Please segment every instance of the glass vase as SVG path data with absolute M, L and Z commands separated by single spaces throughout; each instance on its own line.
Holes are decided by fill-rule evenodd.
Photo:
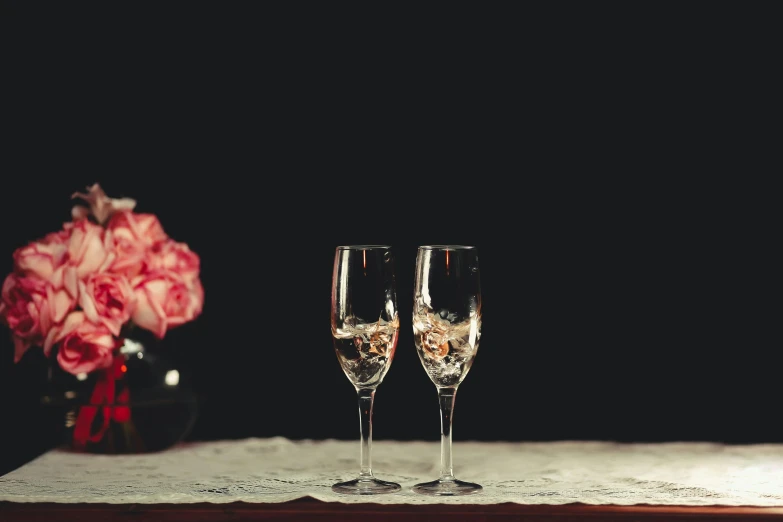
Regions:
M 78 452 L 113 454 L 141 453 L 160 451 L 170 447 L 184 439 L 191 430 L 197 415 L 197 401 L 185 373 L 159 355 L 162 342 L 140 333 L 122 337 L 120 348 L 109 368 L 85 374 L 74 375 L 62 370 L 53 357 L 41 400 L 49 425 L 58 430 L 66 448 Z

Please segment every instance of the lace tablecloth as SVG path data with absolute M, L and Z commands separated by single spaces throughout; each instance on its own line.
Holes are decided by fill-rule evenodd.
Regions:
M 439 443 L 377 441 L 373 447 L 373 466 L 376 477 L 401 483 L 402 492 L 363 498 L 334 494 L 330 488 L 334 482 L 354 478 L 358 468 L 359 441 L 292 441 L 281 438 L 270 438 L 185 444 L 161 453 L 129 456 L 83 455 L 57 449 L 0 478 L 0 501 L 80 503 L 172 503 L 283 502 L 309 496 L 323 501 L 421 504 L 440 503 L 490 504 L 508 502 L 523 504 L 565 504 L 572 503 L 630 505 L 639 504 L 695 506 L 783 506 L 783 445 L 753 445 L 737 446 L 703 443 L 630 444 L 601 442 L 487 443 L 454 442 L 455 475 L 459 478 L 483 484 L 485 491 L 468 497 L 432 498 L 409 491 L 414 483 L 438 477 Z

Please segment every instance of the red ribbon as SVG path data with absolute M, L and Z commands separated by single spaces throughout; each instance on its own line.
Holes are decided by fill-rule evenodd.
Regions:
M 118 355 L 114 359 L 111 367 L 102 372 L 96 383 L 90 401 L 90 405 L 81 406 L 75 423 L 73 435 L 73 447 L 78 450 L 84 450 L 88 442 L 96 443 L 101 441 L 109 427 L 112 419 L 118 422 L 127 422 L 130 418 L 130 408 L 126 406 L 115 406 L 115 404 L 129 404 L 129 391 L 126 386 L 115 398 L 116 390 L 116 381 L 122 379 L 126 370 L 124 355 Z M 102 423 L 95 432 L 92 431 L 95 418 L 100 408 L 103 412 Z

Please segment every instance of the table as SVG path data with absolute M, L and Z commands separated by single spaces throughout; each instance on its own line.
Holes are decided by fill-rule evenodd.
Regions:
M 493 505 L 387 505 L 369 503 L 359 504 L 325 503 L 311 498 L 279 504 L 256 504 L 242 503 L 220 504 L 119 505 L 107 504 L 17 504 L 0 502 L 0 518 L 5 522 L 29 522 L 47 520 L 67 522 L 178 522 L 216 522 L 289 520 L 294 521 L 321 520 L 376 522 L 399 521 L 413 522 L 422 521 L 500 521 L 521 520 L 535 522 L 561 522 L 578 520 L 643 521 L 648 522 L 709 520 L 714 521 L 783 521 L 783 508 L 636 506 L 596 506 L 576 504 L 555 506 L 551 505 L 522 505 L 510 503 Z
M 118 505 L 106 504 L 26 504 L 0 503 L 0 518 L 4 521 L 31 522 L 41 520 L 92 522 L 124 521 L 129 522 L 182 522 L 301 520 L 373 521 L 377 522 L 400 521 L 415 522 L 421 520 L 433 521 L 478 520 L 517 520 L 553 522 L 579 520 L 642 520 L 647 522 L 708 520 L 721 521 L 758 520 L 783 520 L 783 508 L 637 506 L 593 506 L 576 504 L 556 506 L 546 505 L 529 506 L 510 503 L 495 505 L 429 505 L 425 506 L 397 505 L 325 503 L 312 499 L 276 504 L 255 504 L 243 503 L 221 504 Z
M 460 520 L 698 520 L 783 519 L 783 445 L 725 445 L 709 443 L 628 444 L 605 442 L 480 443 L 456 442 L 454 448 L 456 476 L 485 485 L 483 493 L 467 497 L 431 498 L 409 491 L 414 483 L 437 476 L 439 447 L 435 442 L 375 442 L 373 455 L 376 476 L 403 484 L 403 492 L 369 498 L 344 496 L 331 492 L 331 483 L 353 477 L 357 465 L 358 441 L 296 441 L 274 438 L 185 444 L 162 453 L 131 456 L 82 455 L 60 450 L 50 452 L 0 479 L 0 518 L 4 522 L 16 520 L 161 520 L 357 520 L 453 520 L 458 515 Z

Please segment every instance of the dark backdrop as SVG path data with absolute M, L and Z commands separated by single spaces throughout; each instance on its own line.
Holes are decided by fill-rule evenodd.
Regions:
M 454 440 L 600 439 L 633 441 L 706 440 L 733 442 L 783 442 L 779 414 L 779 297 L 770 265 L 771 241 L 759 233 L 775 210 L 758 199 L 766 189 L 712 174 L 721 146 L 710 139 L 713 95 L 685 71 L 665 68 L 643 82 L 629 81 L 629 62 L 598 63 L 578 45 L 526 54 L 520 63 L 465 54 L 450 72 L 414 71 L 395 63 L 355 70 L 348 62 L 331 60 L 320 45 L 272 47 L 257 32 L 221 31 L 174 25 L 112 39 L 112 28 L 96 29 L 111 45 L 73 34 L 60 39 L 21 35 L 7 107 L 0 201 L 0 266 L 9 271 L 13 249 L 58 227 L 69 215 L 71 193 L 99 181 L 110 195 L 137 198 L 137 210 L 156 213 L 168 233 L 201 255 L 206 302 L 202 318 L 169 333 L 168 355 L 193 377 L 201 405 L 191 440 L 247 437 L 358 438 L 354 392 L 332 352 L 329 321 L 330 285 L 334 247 L 340 244 L 385 243 L 396 248 L 402 326 L 397 355 L 376 399 L 375 438 L 437 440 L 439 428 L 436 393 L 416 357 L 410 325 L 414 259 L 419 244 L 456 243 L 479 246 L 485 319 L 481 347 L 473 369 L 458 392 Z M 22 462 L 46 443 L 32 419 L 34 387 L 12 362 L 10 342 L 0 334 L 4 455 L 11 466 Z M 660 88 L 676 78 L 677 92 Z M 509 62 L 523 64 L 509 76 Z

